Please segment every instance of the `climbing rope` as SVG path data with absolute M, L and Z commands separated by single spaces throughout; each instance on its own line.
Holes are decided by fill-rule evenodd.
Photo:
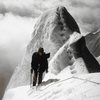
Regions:
M 53 85 L 55 85 L 62 82 L 67 81 L 73 78 L 76 79 L 81 80 L 92 83 L 98 85 L 100 85 L 100 83 L 98 82 L 93 81 L 86 79 L 81 78 L 79 77 L 74 76 L 67 78 L 63 80 L 58 81 L 52 84 L 51 84 L 43 89 L 41 90 L 40 88 L 39 91 L 43 91 L 52 86 Z M 30 94 L 31 94 L 31 93 L 30 92 Z
M 77 77 L 74 76 L 73 78 L 81 80 L 84 80 L 95 84 L 100 85 L 100 83 L 98 82 L 93 81 L 86 79 L 81 78 Z

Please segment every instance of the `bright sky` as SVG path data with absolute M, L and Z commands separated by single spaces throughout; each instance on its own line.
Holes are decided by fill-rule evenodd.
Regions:
M 34 19 L 30 18 L 27 18 L 23 17 L 23 18 L 19 16 L 15 16 L 11 13 L 7 14 L 5 14 L 5 16 L 1 18 L 0 23 L 0 49 L 5 49 L 3 53 L 5 54 L 3 55 L 4 57 L 9 59 L 11 64 L 15 62 L 16 63 L 21 60 L 22 57 L 24 53 L 26 46 L 28 43 L 31 37 L 31 35 L 33 31 L 33 27 Z

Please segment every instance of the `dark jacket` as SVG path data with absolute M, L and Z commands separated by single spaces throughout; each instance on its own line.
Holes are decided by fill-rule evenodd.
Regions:
M 46 60 L 50 57 L 50 53 L 46 54 L 45 51 L 41 56 L 37 53 L 39 52 L 35 52 L 32 56 L 31 67 L 32 69 L 37 70 L 41 72 L 45 72 L 43 71 L 48 70 L 48 60 Z

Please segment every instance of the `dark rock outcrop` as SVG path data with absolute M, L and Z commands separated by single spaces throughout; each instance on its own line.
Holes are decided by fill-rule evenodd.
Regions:
M 67 27 L 73 31 L 73 32 L 77 32 L 80 33 L 80 29 L 79 29 L 78 25 L 75 20 L 70 14 L 65 7 L 58 7 L 57 10 L 57 14 L 61 20 L 61 21 L 65 27 Z
M 96 33 L 95 31 L 95 35 L 94 33 L 89 33 L 89 34 L 85 36 L 87 46 L 91 52 L 92 52 L 95 57 L 96 57 L 100 56 L 100 31 L 99 29 Z
M 70 45 L 70 46 L 73 50 L 74 56 L 76 59 L 81 57 L 81 59 L 82 57 L 84 61 L 88 70 L 90 73 L 95 72 L 100 72 L 100 66 L 96 59 L 95 58 L 89 50 L 86 45 L 85 38 L 83 37 L 82 36 L 79 40 L 71 44 Z

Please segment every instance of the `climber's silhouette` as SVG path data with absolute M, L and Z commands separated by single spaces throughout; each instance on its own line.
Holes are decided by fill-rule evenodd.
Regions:
M 35 87 L 38 80 L 38 85 L 41 84 L 42 80 L 43 72 L 45 72 L 45 70 L 47 74 L 48 70 L 48 60 L 46 60 L 50 57 L 50 53 L 46 54 L 44 51 L 44 49 L 40 47 L 38 51 L 38 52 L 33 53 L 32 57 L 31 66 L 31 72 L 32 74 L 34 70 L 33 81 L 33 87 L 34 85 Z

